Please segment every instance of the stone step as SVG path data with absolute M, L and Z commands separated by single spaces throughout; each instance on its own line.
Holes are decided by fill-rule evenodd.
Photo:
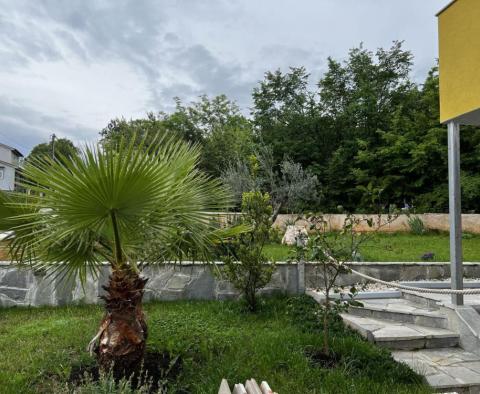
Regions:
M 411 291 L 402 290 L 402 298 L 411 302 L 427 308 L 438 309 L 440 308 L 439 302 L 437 300 L 429 298 L 419 293 L 418 293 Z
M 442 328 L 438 328 L 423 326 L 415 324 L 397 322 L 357 316 L 349 314 L 341 314 L 345 324 L 356 331 L 369 341 L 386 348 L 400 350 L 411 350 L 427 348 L 439 348 L 454 347 L 458 345 L 459 339 L 459 335 L 452 331 Z
M 426 380 L 436 391 L 443 392 L 472 393 L 480 393 L 480 356 L 463 350 L 459 348 L 441 348 L 439 349 L 425 349 L 413 351 L 398 350 L 391 353 L 396 361 L 405 363 L 418 373 L 425 376 Z
M 431 308 L 413 303 L 405 299 L 400 298 L 375 299 L 362 301 L 363 307 L 349 307 L 348 313 L 357 316 L 412 324 L 423 326 L 438 328 L 448 328 L 448 320 L 447 316 L 443 314 L 436 308 Z

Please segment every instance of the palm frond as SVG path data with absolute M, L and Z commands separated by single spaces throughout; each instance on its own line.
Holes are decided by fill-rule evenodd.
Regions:
M 10 241 L 11 254 L 19 262 L 28 263 L 39 268 L 47 268 L 56 275 L 86 277 L 88 271 L 96 271 L 100 263 L 106 259 L 115 265 L 115 233 L 112 223 L 112 214 L 115 215 L 122 253 L 129 265 L 135 265 L 147 239 L 153 239 L 166 245 L 187 245 L 205 254 L 222 233 L 211 223 L 212 212 L 222 210 L 231 205 L 231 196 L 219 181 L 210 179 L 196 168 L 199 158 L 199 147 L 189 145 L 184 142 L 163 137 L 154 139 L 150 145 L 135 145 L 135 138 L 128 144 L 122 141 L 118 147 L 86 146 L 77 158 L 54 160 L 47 157 L 33 160 L 26 165 L 23 172 L 25 180 L 23 186 L 32 193 L 28 198 L 11 200 L 2 195 L 0 201 L 1 229 L 14 231 L 14 235 Z M 158 262 L 156 258 L 151 258 L 152 262 Z

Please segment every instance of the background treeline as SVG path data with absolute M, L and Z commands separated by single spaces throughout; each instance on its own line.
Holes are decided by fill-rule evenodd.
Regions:
M 343 63 L 329 57 L 326 73 L 317 81 L 312 81 L 305 67 L 292 68 L 287 72 L 268 72 L 252 92 L 253 106 L 246 117 L 236 104 L 223 95 L 212 98 L 201 96 L 197 102 L 186 105 L 176 98 L 176 109 L 171 113 L 150 114 L 144 119 L 113 119 L 101 133 L 104 144 L 117 143 L 122 136 L 141 135 L 146 132 L 165 133 L 199 144 L 203 147 L 202 168 L 213 176 L 233 180 L 232 187 L 249 189 L 255 182 L 271 193 L 273 183 L 279 196 L 278 210 L 283 211 L 299 209 L 335 211 L 339 205 L 351 211 L 361 212 L 371 207 L 371 195 L 379 195 L 382 203 L 413 206 L 417 212 L 446 212 L 448 207 L 447 146 L 446 127 L 439 124 L 439 96 L 437 67 L 433 67 L 421 85 L 412 81 L 412 55 L 397 42 L 390 48 L 372 52 L 361 46 L 350 51 Z M 478 211 L 480 198 L 480 129 L 464 127 L 461 135 L 463 212 Z M 287 201 L 294 197 L 294 204 Z

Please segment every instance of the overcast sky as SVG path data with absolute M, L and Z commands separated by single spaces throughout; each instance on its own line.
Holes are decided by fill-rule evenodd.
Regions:
M 143 116 L 147 111 L 171 110 L 175 95 L 188 102 L 202 94 L 215 95 L 223 93 L 238 103 L 246 114 L 251 103 L 250 93 L 266 71 L 304 65 L 316 80 L 325 69 L 327 55 L 343 59 L 350 48 L 362 42 L 369 49 L 390 46 L 393 40 L 405 40 L 405 47 L 415 54 L 413 78 L 420 83 L 437 57 L 436 14 L 449 0 L 140 0 L 68 0 L 0 0 L 0 142 L 14 146 L 25 154 L 37 143 L 46 141 L 52 132 L 78 142 L 94 140 L 110 119 L 117 117 L 133 118 Z

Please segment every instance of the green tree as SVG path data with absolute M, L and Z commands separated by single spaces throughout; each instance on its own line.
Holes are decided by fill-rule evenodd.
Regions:
M 348 59 L 342 64 L 330 58 L 328 65 L 328 70 L 319 83 L 320 104 L 323 114 L 329 118 L 335 134 L 340 143 L 333 153 L 333 160 L 329 163 L 325 185 L 325 199 L 340 204 L 350 209 L 357 209 L 363 203 L 361 186 L 365 187 L 370 181 L 378 188 L 386 189 L 384 174 L 385 162 L 375 155 L 376 148 L 381 144 L 383 131 L 390 131 L 395 122 L 403 122 L 404 118 L 410 115 L 413 103 L 412 96 L 416 91 L 416 86 L 410 81 L 409 76 L 412 63 L 412 56 L 410 52 L 403 50 L 400 42 L 395 42 L 390 49 L 379 49 L 374 53 L 365 49 L 361 46 L 350 51 Z
M 123 118 L 118 118 L 111 120 L 108 124 L 100 133 L 102 146 L 118 147 L 122 141 L 130 141 L 134 139 L 136 145 L 143 143 L 147 147 L 154 141 L 160 137 L 167 136 L 174 138 L 182 139 L 183 135 L 168 128 L 165 124 L 165 114 L 161 113 L 157 114 L 152 113 L 148 113 L 146 118 L 127 120 Z
M 157 135 L 170 135 L 188 142 L 198 144 L 202 147 L 202 151 L 199 166 L 212 176 L 218 176 L 231 162 L 248 157 L 252 152 L 255 145 L 252 125 L 240 112 L 238 106 L 223 95 L 217 96 L 211 99 L 204 95 L 196 101 L 187 106 L 183 105 L 179 98 L 175 99 L 176 105 L 175 111 L 171 113 L 148 114 L 147 119 L 137 119 L 128 121 L 124 119 L 114 119 L 101 132 L 102 143 L 117 145 L 122 138 L 129 140 L 135 135 L 138 143 L 147 135 L 150 139 Z
M 261 145 L 256 150 L 255 155 L 251 155 L 248 162 L 238 161 L 226 169 L 222 174 L 222 179 L 232 190 L 237 200 L 243 198 L 244 193 L 251 190 L 260 190 L 268 194 L 273 207 L 271 219 L 273 223 L 281 211 L 300 212 L 306 208 L 318 205 L 319 197 L 317 193 L 318 183 L 317 177 L 309 172 L 304 170 L 301 164 L 294 162 L 288 158 L 284 159 L 277 166 L 272 150 L 269 146 Z
M 37 158 L 48 156 L 52 157 L 53 148 L 56 156 L 62 156 L 68 159 L 71 159 L 79 154 L 79 150 L 74 146 L 73 142 L 66 138 L 60 138 L 54 140 L 54 147 L 52 147 L 52 142 L 46 143 L 42 143 L 35 146 L 25 160 L 31 161 Z
M 190 146 L 182 141 L 155 137 L 147 148 L 145 139 L 136 146 L 134 138 L 127 144 L 121 142 L 115 149 L 109 145 L 83 149 L 82 156 L 75 156 L 69 161 L 53 161 L 47 157 L 32 160 L 24 169 L 25 182 L 35 193 L 29 196 L 18 194 L 0 196 L 1 226 L 13 231 L 8 239 L 11 255 L 14 260 L 71 280 L 77 276 L 84 282 L 89 272 L 96 276 L 104 260 L 110 262 L 111 272 L 104 297 L 106 310 L 98 332 L 90 344 L 90 349 L 95 349 L 100 366 L 105 369 L 113 366 L 115 376 L 129 374 L 140 367 L 147 337 L 147 327 L 142 307 L 142 298 L 147 278 L 142 277 L 137 261 L 142 255 L 145 242 L 153 237 L 165 245 L 165 253 L 160 257 L 175 257 L 177 240 L 188 235 L 190 245 L 195 245 L 198 254 L 207 258 L 212 244 L 230 230 L 219 230 L 211 224 L 211 213 L 228 206 L 231 197 L 218 181 L 210 179 L 196 168 L 200 155 L 199 148 Z M 161 258 L 153 255 L 145 261 L 152 264 L 163 262 Z
M 275 162 L 279 163 L 286 157 L 300 164 L 305 168 L 311 168 L 321 179 L 322 175 L 322 165 L 327 162 L 331 154 L 332 137 L 328 133 L 330 129 L 326 127 L 326 119 L 321 116 L 315 93 L 310 91 L 308 87 L 308 74 L 303 66 L 298 68 L 291 68 L 289 72 L 283 73 L 279 70 L 272 72 L 267 72 L 264 79 L 258 87 L 254 88 L 252 95 L 254 106 L 252 110 L 253 121 L 263 143 L 271 147 L 273 152 Z

